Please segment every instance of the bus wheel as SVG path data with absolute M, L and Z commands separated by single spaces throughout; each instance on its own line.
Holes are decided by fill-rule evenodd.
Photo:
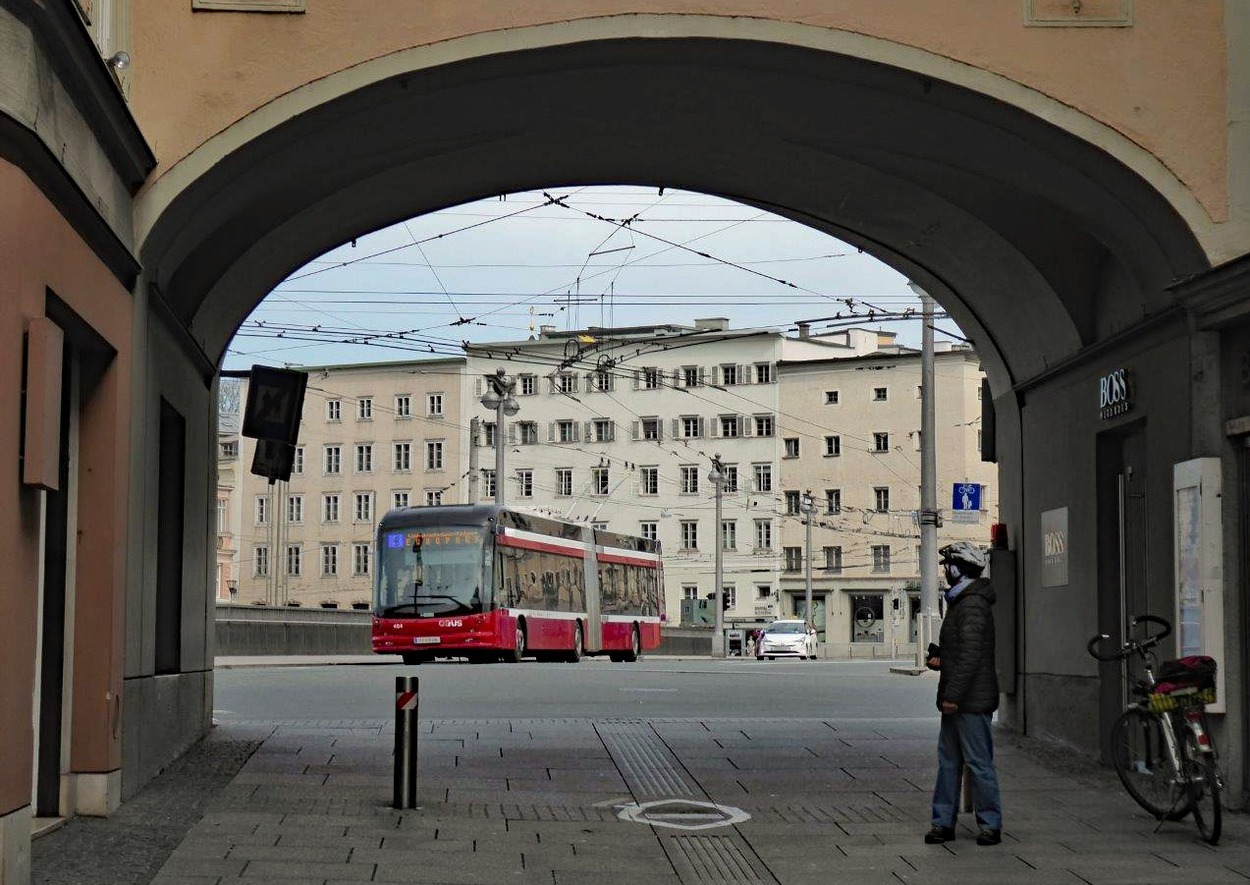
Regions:
M 584 648 L 583 629 L 580 621 L 576 623 L 572 650 L 566 654 L 565 660 L 570 663 L 577 663 L 582 659 Z
M 515 636 L 515 646 L 514 650 L 506 651 L 503 656 L 504 661 L 512 663 L 519 663 L 526 654 L 526 639 L 524 623 L 518 620 L 516 627 Z
M 619 660 L 626 662 L 634 662 L 638 660 L 641 655 L 641 647 L 639 630 L 636 625 L 632 628 L 631 635 L 631 643 L 630 650 L 619 657 Z

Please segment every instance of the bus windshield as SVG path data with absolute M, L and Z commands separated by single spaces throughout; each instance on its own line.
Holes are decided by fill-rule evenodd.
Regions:
M 489 589 L 486 583 L 488 553 L 485 549 L 486 530 L 475 527 L 427 529 L 423 527 L 385 531 L 381 540 L 374 596 L 374 612 L 382 616 L 428 617 L 480 613 L 489 608 Z

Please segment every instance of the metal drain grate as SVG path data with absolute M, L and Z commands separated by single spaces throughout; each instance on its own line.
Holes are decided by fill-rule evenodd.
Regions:
M 775 885 L 777 880 L 769 874 L 757 871 L 734 839 L 726 836 L 676 836 L 665 839 L 668 855 L 683 882 L 718 883 L 734 883 L 742 885 Z
M 671 752 L 648 726 L 629 723 L 614 723 L 598 726 L 600 737 L 636 799 L 652 798 L 687 797 L 696 795 L 681 774 L 679 764 Z

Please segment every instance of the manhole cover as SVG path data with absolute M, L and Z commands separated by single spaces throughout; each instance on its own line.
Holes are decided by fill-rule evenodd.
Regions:
M 702 830 L 733 825 L 750 819 L 750 815 L 739 808 L 708 802 L 680 799 L 662 799 L 639 803 L 631 803 L 619 808 L 618 817 L 622 820 L 685 830 Z

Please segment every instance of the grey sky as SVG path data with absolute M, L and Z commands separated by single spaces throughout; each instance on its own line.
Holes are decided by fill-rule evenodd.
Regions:
M 409 359 L 459 352 L 462 339 L 477 342 L 526 338 L 543 323 L 560 329 L 662 322 L 689 323 L 697 317 L 728 316 L 732 325 L 792 328 L 797 319 L 856 316 L 855 325 L 895 329 L 904 343 L 919 346 L 919 321 L 881 322 L 878 311 L 919 310 L 904 277 L 867 254 L 810 228 L 755 208 L 692 192 L 625 186 L 552 189 L 550 192 L 525 192 L 477 202 L 419 217 L 361 237 L 324 255 L 292 274 L 253 313 L 229 348 L 225 368 L 245 368 L 253 363 L 305 365 Z M 941 320 L 937 325 L 958 333 L 953 321 Z

